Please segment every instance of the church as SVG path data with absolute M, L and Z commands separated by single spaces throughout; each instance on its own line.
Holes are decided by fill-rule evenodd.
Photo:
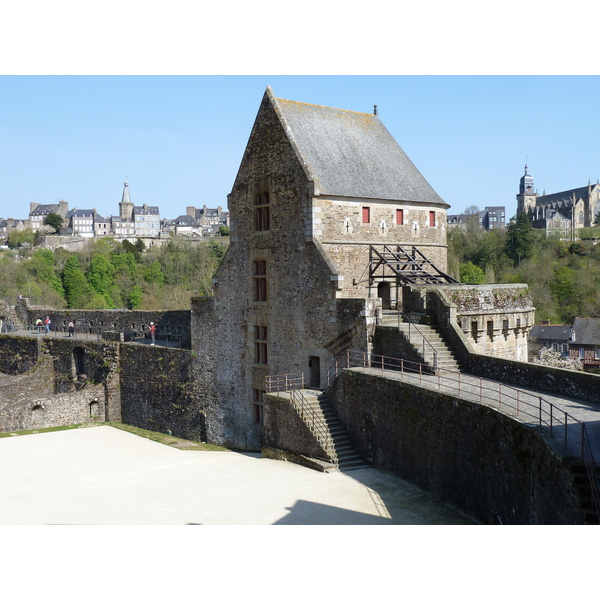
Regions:
M 533 176 L 528 172 L 527 164 L 525 167 L 525 172 L 520 180 L 517 198 L 517 214 L 527 214 L 534 228 L 546 230 L 546 236 L 557 235 L 562 239 L 575 240 L 575 230 L 587 227 L 592 227 L 600 210 L 600 183 L 592 184 L 588 181 L 587 186 L 570 189 L 555 193 L 539 195 L 535 189 Z

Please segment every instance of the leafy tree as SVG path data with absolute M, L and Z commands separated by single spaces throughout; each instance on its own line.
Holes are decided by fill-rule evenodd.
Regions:
M 135 285 L 132 289 L 128 295 L 128 307 L 133 310 L 137 309 L 140 305 L 142 301 L 143 297 L 143 290 L 139 285 Z
M 59 232 L 63 225 L 64 221 L 63 217 L 56 213 L 49 213 L 44 219 L 43 224 L 55 228 L 55 233 Z
M 230 234 L 230 229 L 229 227 L 225 225 L 221 225 L 219 228 L 219 232 L 221 236 L 229 236 Z
M 26 228 L 22 230 L 12 230 L 8 236 L 7 243 L 10 249 L 17 249 L 23 247 L 24 244 L 27 244 L 29 248 L 33 247 L 35 240 L 35 234 L 31 228 Z
M 113 302 L 110 293 L 110 289 L 113 283 L 114 267 L 106 254 L 96 254 L 91 258 L 90 269 L 88 275 L 88 280 L 95 292 L 104 299 L 107 308 L 113 308 Z
M 155 258 L 150 264 L 147 268 L 144 276 L 144 280 L 149 283 L 156 283 L 160 288 L 164 284 L 165 280 L 161 267 L 159 260 Z
M 59 277 L 54 270 L 54 255 L 52 251 L 48 249 L 38 249 L 33 254 L 31 258 L 26 264 L 26 269 L 36 276 L 37 280 L 45 283 L 61 297 L 65 296 L 62 283 Z
M 93 294 L 93 291 L 86 278 L 77 257 L 73 253 L 66 262 L 62 275 L 67 303 L 70 308 L 83 308 Z
M 473 284 L 483 284 L 486 280 L 484 271 L 479 267 L 475 265 L 471 262 L 468 262 L 460 265 L 460 280 L 462 283 Z
M 131 254 L 134 256 L 136 262 L 139 262 L 141 257 L 142 251 L 138 247 L 127 240 L 123 240 L 122 244 L 122 248 L 124 252 Z

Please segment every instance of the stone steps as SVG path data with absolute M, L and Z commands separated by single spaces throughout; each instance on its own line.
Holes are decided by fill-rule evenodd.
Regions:
M 332 406 L 319 394 L 311 390 L 303 390 L 302 392 L 315 418 L 319 421 L 320 425 L 328 431 L 330 446 L 329 453 L 332 460 L 337 463 L 338 470 L 345 471 L 361 468 L 368 466 L 368 462 L 356 451 L 344 427 Z M 320 427 L 312 427 L 312 417 L 304 417 L 305 422 L 314 433 L 320 438 Z
M 426 364 L 430 366 L 434 366 L 434 351 L 437 355 L 437 367 L 443 369 L 458 371 L 460 370 L 460 366 L 454 355 L 437 330 L 431 325 L 422 324 L 414 325 L 409 323 L 403 322 L 398 323 L 397 317 L 388 316 L 382 320 L 383 325 L 397 327 L 404 337 L 418 353 Z

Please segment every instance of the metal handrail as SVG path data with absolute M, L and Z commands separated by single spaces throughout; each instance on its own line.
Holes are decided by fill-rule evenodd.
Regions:
M 538 395 L 492 380 L 466 375 L 450 369 L 436 369 L 435 373 L 431 373 L 431 368 L 424 363 L 348 350 L 342 357 L 335 358 L 328 372 L 330 385 L 342 368 L 375 369 L 383 374 L 387 371 L 404 379 L 419 381 L 417 385 L 427 384 L 434 389 L 497 408 L 508 415 L 534 425 L 540 429 L 546 429 L 551 437 L 562 443 L 564 451 L 579 457 L 585 466 L 592 491 L 592 505 L 600 521 L 600 489 L 595 462 L 585 424 Z
M 310 404 L 302 392 L 305 380 L 304 373 L 272 375 L 265 376 L 265 383 L 266 393 L 276 393 L 285 392 L 289 393 L 293 405 L 302 418 L 311 428 L 316 436 L 324 447 L 324 449 L 332 459 L 334 463 L 338 463 L 335 454 L 332 457 L 329 451 L 333 449 L 333 439 L 328 429 L 324 424 L 317 413 Z
M 407 322 L 409 326 L 408 331 L 408 336 L 409 342 L 412 342 L 411 337 L 411 327 L 414 328 L 421 337 L 423 341 L 423 358 L 425 361 L 425 343 L 428 344 L 433 354 L 433 366 L 435 370 L 437 370 L 438 364 L 438 353 L 430 342 L 426 338 L 424 334 L 420 331 L 416 324 L 412 322 L 409 316 L 403 311 L 399 308 L 397 308 L 398 318 L 398 329 L 400 325 L 400 315 Z

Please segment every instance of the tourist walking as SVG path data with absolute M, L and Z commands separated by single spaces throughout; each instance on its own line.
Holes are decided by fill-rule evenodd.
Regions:
M 156 327 L 152 321 L 150 324 L 150 329 L 149 327 L 151 338 L 151 345 L 155 345 L 155 341 Z
M 69 321 L 68 326 L 68 337 L 74 337 L 74 325 L 73 321 Z
M 46 334 L 50 333 L 50 329 L 51 321 L 49 316 L 47 316 L 44 323 L 45 327 L 45 332 Z

